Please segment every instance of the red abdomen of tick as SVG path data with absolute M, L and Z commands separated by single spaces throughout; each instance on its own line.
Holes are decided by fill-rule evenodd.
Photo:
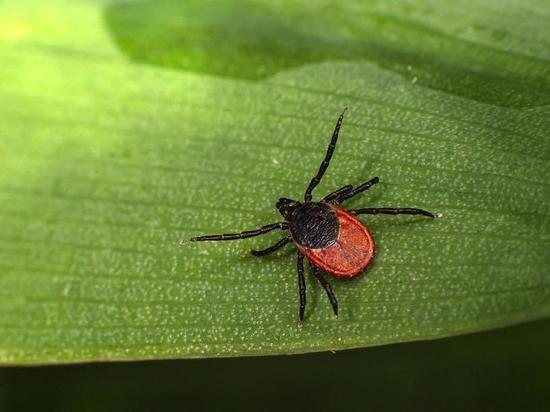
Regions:
M 336 213 L 339 225 L 339 230 L 337 238 L 335 242 L 327 247 L 318 249 L 310 248 L 297 244 L 299 249 L 309 260 L 313 264 L 324 271 L 336 277 L 345 278 L 352 278 L 364 271 L 371 261 L 375 252 L 375 244 L 372 236 L 367 227 L 352 214 L 334 205 L 330 205 L 331 209 Z

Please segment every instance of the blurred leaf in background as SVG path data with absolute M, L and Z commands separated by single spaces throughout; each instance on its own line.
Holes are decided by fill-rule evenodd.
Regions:
M 325 1 L 125 1 L 13 0 L 0 3 L 0 362 L 4 364 L 280 354 L 361 347 L 453 335 L 547 317 L 550 313 L 549 245 L 550 99 L 550 4 L 533 1 L 392 1 Z M 383 183 L 350 205 L 422 207 L 443 214 L 436 222 L 411 218 L 365 217 L 377 240 L 378 256 L 367 274 L 354 282 L 333 282 L 342 310 L 335 320 L 321 290 L 308 282 L 310 302 L 303 327 L 297 323 L 297 290 L 291 249 L 262 260 L 251 257 L 247 250 L 270 244 L 277 236 L 224 244 L 178 245 L 179 240 L 193 235 L 255 228 L 278 219 L 274 204 L 278 196 L 299 197 L 320 162 L 337 115 L 345 104 L 350 107 L 337 152 L 317 196 L 348 183 L 357 184 L 377 174 Z
M 33 368 L 0 368 L 0 408 L 2 412 L 36 410 L 38 404 L 41 411 L 100 411 L 105 412 L 167 410 L 333 411 L 337 410 L 354 411 L 376 410 L 391 411 L 417 411 L 434 410 L 457 411 L 545 411 L 550 401 L 548 386 L 550 379 L 550 354 L 543 343 L 550 339 L 550 321 L 546 320 L 483 333 L 430 341 L 392 345 L 334 353 L 323 353 L 294 356 L 245 357 L 230 359 L 209 359 L 159 362 L 111 363 Z

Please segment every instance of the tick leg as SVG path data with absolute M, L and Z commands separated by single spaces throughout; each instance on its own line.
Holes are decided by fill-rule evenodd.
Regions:
M 338 303 L 331 286 L 329 282 L 325 279 L 321 273 L 318 268 L 311 264 L 310 261 L 310 266 L 312 271 L 314 275 L 318 280 L 321 285 L 324 289 L 332 306 L 335 316 L 338 317 Z
M 434 214 L 425 210 L 416 208 L 364 208 L 360 209 L 350 210 L 350 212 L 356 215 L 363 214 L 382 214 L 397 215 L 401 214 L 414 215 L 421 215 L 433 218 L 435 218 Z
M 281 239 L 278 242 L 271 246 L 265 249 L 259 250 L 251 250 L 251 254 L 255 256 L 264 256 L 269 254 L 279 249 L 284 246 L 291 241 L 288 237 L 286 237 Z
M 336 145 L 338 138 L 339 132 L 344 116 L 344 114 L 347 109 L 347 106 L 342 112 L 339 117 L 336 124 L 332 137 L 325 156 L 316 175 L 312 179 L 309 184 L 304 195 L 304 200 L 307 202 L 311 201 L 312 197 L 312 192 L 314 188 L 318 185 L 322 178 L 325 172 L 328 167 Z
M 273 230 L 278 229 L 288 229 L 288 222 L 280 222 L 268 225 L 267 225 L 255 230 L 245 231 L 238 233 L 211 235 L 193 237 L 188 241 L 216 241 L 231 240 L 242 239 L 261 235 Z
M 341 193 L 335 200 L 335 204 L 339 204 L 346 200 L 351 198 L 358 194 L 367 190 L 374 185 L 380 182 L 378 177 L 374 177 L 368 181 L 363 183 L 352 190 L 350 191 Z
M 329 203 L 340 198 L 342 195 L 353 190 L 353 186 L 351 185 L 346 185 L 327 195 L 321 200 L 328 203 Z
M 297 252 L 297 270 L 298 274 L 299 296 L 300 300 L 299 313 L 299 319 L 303 323 L 306 304 L 306 287 L 304 273 L 304 264 L 303 266 L 304 256 L 299 252 Z

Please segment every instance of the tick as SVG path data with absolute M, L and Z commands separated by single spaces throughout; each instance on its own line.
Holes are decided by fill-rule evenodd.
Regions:
M 192 237 L 189 241 L 221 241 L 243 239 L 258 236 L 278 229 L 287 232 L 280 240 L 266 249 L 250 251 L 255 256 L 265 256 L 293 242 L 297 249 L 297 267 L 299 294 L 299 319 L 303 322 L 306 303 L 306 285 L 304 275 L 304 256 L 309 263 L 313 274 L 325 291 L 331 304 L 335 315 L 338 316 L 338 303 L 333 290 L 321 271 L 337 278 L 354 278 L 364 271 L 372 260 L 375 253 L 375 242 L 369 230 L 356 216 L 364 214 L 419 215 L 435 218 L 434 214 L 425 210 L 414 208 L 377 207 L 346 210 L 340 206 L 345 201 L 367 190 L 379 182 L 379 178 L 375 177 L 357 186 L 346 185 L 316 201 L 312 201 L 312 192 L 320 182 L 329 165 L 335 149 L 346 108 L 339 116 L 324 158 L 317 173 L 311 180 L 305 192 L 303 202 L 282 197 L 277 201 L 276 208 L 283 217 L 284 221 L 266 225 L 258 229 L 235 233 Z

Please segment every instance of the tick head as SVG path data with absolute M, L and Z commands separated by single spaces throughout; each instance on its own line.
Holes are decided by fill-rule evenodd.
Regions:
M 286 198 L 281 198 L 276 202 L 276 207 L 283 217 L 287 220 L 289 220 L 293 212 L 300 204 L 300 202 Z

